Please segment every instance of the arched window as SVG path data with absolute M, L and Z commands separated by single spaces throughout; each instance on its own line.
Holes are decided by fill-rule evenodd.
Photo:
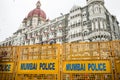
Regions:
M 99 13 L 99 5 L 95 5 L 94 7 L 94 11 L 95 13 Z

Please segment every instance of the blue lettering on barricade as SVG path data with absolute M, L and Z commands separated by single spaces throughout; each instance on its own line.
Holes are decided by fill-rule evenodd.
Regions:
M 22 63 L 21 66 L 21 70 L 37 70 L 37 63 Z
M 40 63 L 40 65 L 39 69 L 42 70 L 55 70 L 55 63 Z
M 96 71 L 106 71 L 106 64 L 104 63 L 98 63 L 100 64 L 92 63 L 93 64 L 89 63 L 88 66 L 88 70 L 91 71 L 89 70 Z
M 11 65 L 9 64 L 0 64 L 0 71 L 8 71 L 9 72 L 11 68 Z
M 57 74 L 59 70 L 58 60 L 27 60 L 29 61 L 26 60 L 24 61 L 19 62 L 18 70 L 18 74 L 24 74 L 22 73 L 27 74 Z
M 83 64 L 66 64 L 66 70 L 69 71 L 85 71 L 85 66 L 87 65 Z
M 37 70 L 37 63 L 21 63 L 21 70 Z M 39 66 L 39 70 L 55 70 L 55 63 L 40 63 Z
M 103 60 L 95 61 L 96 60 L 87 61 L 89 60 L 85 61 L 77 61 L 73 60 L 75 61 L 64 61 L 63 64 L 63 73 L 111 73 L 110 61 L 108 60 Z

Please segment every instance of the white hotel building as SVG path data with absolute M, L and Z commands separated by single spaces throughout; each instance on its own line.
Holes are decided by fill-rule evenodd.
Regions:
M 73 42 L 88 41 L 86 42 L 103 41 L 107 41 L 116 40 L 120 39 L 120 29 L 119 24 L 115 16 L 111 14 L 110 13 L 105 7 L 104 4 L 104 0 L 86 0 L 87 4 L 86 6 L 82 7 L 76 5 L 72 7 L 69 13 L 56 18 L 52 20 L 46 19 L 46 15 L 44 11 L 40 8 L 41 6 L 41 5 L 40 1 L 37 2 L 36 7 L 36 8 L 29 12 L 27 17 L 23 19 L 22 24 L 16 32 L 14 32 L 12 36 L 1 42 L 0 43 L 1 46 L 7 46 L 14 45 L 12 46 L 25 45 L 39 44 L 52 43 L 62 43 L 69 42 L 69 43 Z

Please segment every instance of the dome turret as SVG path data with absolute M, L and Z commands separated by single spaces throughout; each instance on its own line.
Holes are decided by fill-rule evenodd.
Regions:
M 32 16 L 37 16 L 42 18 L 46 20 L 46 13 L 40 8 L 41 6 L 41 4 L 39 0 L 36 4 L 36 8 L 29 12 L 27 18 L 34 17 Z
M 90 4 L 97 1 L 100 2 L 104 3 L 104 0 L 86 0 L 87 4 Z

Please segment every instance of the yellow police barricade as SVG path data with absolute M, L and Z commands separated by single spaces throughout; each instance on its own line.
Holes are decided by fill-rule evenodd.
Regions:
M 34 45 L 22 46 L 14 47 L 16 46 L 8 47 L 0 47 L 0 80 L 119 80 L 120 78 L 120 41 L 111 41 L 106 42 L 91 42 L 89 43 L 87 42 L 67 43 L 61 45 L 57 44 L 47 45 L 49 44 L 41 45 Z
M 88 60 L 90 61 L 86 60 L 84 61 L 63 61 L 63 73 L 67 74 L 66 75 L 64 78 L 71 80 L 75 79 L 76 80 L 80 79 L 91 80 L 98 80 L 96 79 L 103 80 L 107 80 L 105 79 L 109 80 L 111 79 L 110 75 L 108 75 L 112 73 L 110 65 L 110 61 L 108 60 Z M 104 75 L 106 76 L 103 76 Z
M 13 73 L 14 63 L 12 62 L 1 62 L 0 65 L 0 79 L 5 80 L 13 80 L 14 76 L 13 77 L 14 74 Z
M 111 62 L 112 64 L 112 60 L 110 56 L 111 54 L 112 56 L 111 49 L 111 43 L 109 42 L 93 42 L 89 43 L 85 42 L 80 43 L 76 42 L 78 43 L 64 44 L 62 46 L 62 53 L 65 55 L 62 55 L 62 72 L 61 77 L 62 79 L 60 80 L 115 80 L 113 74 L 112 67 Z
M 115 69 L 116 77 L 117 79 L 120 80 L 120 59 L 116 59 L 115 62 L 115 68 L 116 70 Z
M 47 45 L 40 45 L 24 46 L 20 47 L 19 50 L 20 53 L 19 54 L 20 57 L 19 58 L 17 69 L 17 71 L 16 80 L 60 80 L 59 75 L 60 77 L 59 64 L 59 58 L 60 56 L 59 51 L 60 53 L 59 49 L 59 45 L 55 44 L 56 45 L 49 45 L 45 44 Z
M 114 79 L 116 80 L 120 80 L 120 41 L 111 41 L 111 44 L 112 56 L 110 56 L 112 61 L 112 64 L 110 65 L 113 65 L 113 69 Z
M 16 66 L 15 68 L 17 57 L 17 47 L 0 47 L 0 80 L 14 80 L 15 78 L 16 71 L 15 73 L 16 70 Z

